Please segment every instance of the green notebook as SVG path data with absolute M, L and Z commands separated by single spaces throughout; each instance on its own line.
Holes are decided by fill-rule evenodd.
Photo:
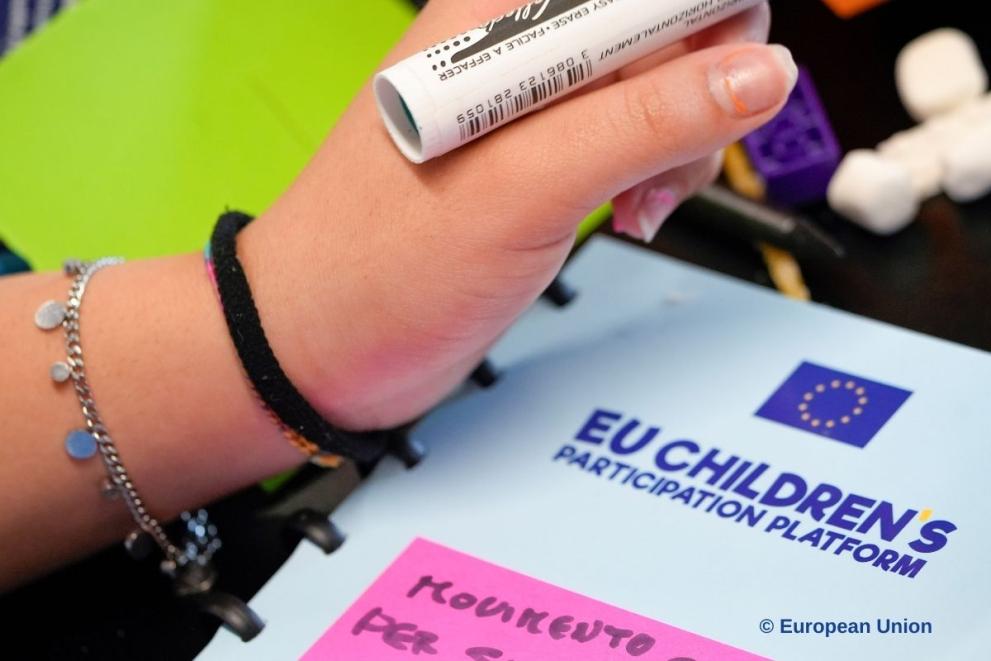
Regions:
M 219 212 L 227 206 L 260 213 L 280 194 L 308 161 L 345 107 L 416 14 L 408 0 L 298 0 L 289 4 L 262 0 L 170 0 L 164 3 L 127 0 L 86 0 L 66 10 L 0 62 L 0 236 L 39 269 L 57 268 L 64 257 L 118 254 L 133 258 L 201 249 Z
M 415 15 L 412 5 L 402 0 L 307 0 L 279 4 L 268 0 L 173 0 L 157 2 L 126 0 L 87 0 L 58 15 L 51 24 L 0 61 L 0 234 L 39 269 L 58 267 L 63 257 L 120 254 L 133 258 L 202 248 L 218 212 L 228 206 L 259 212 L 269 205 L 303 167 L 347 104 Z

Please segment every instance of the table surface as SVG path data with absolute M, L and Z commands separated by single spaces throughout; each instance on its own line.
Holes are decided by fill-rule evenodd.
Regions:
M 963 207 L 938 197 L 925 204 L 916 223 L 893 238 L 877 238 L 838 218 L 821 204 L 805 211 L 845 245 L 848 255 L 844 260 L 805 261 L 801 264 L 814 299 L 820 303 L 977 348 L 991 351 L 991 308 L 985 304 L 991 285 L 991 198 Z M 113 548 L 0 599 L 0 616 L 8 650 L 33 658 L 190 658 L 212 637 L 218 623 L 171 597 L 166 583 L 152 567 L 128 560 L 120 548 Z M 844 150 L 870 146 L 913 124 L 897 99 L 893 76 L 894 56 L 907 41 L 935 27 L 956 26 L 970 33 L 983 48 L 984 61 L 991 62 L 991 24 L 981 20 L 981 3 L 921 3 L 897 0 L 850 21 L 840 21 L 816 0 L 777 0 L 772 38 L 792 47 L 798 61 L 810 67 Z M 293 547 L 280 536 L 279 519 L 270 512 L 291 493 L 305 503 L 299 487 L 322 480 L 327 490 L 342 491 L 340 480 L 305 471 L 275 497 L 253 488 L 210 507 L 224 537 L 225 550 L 218 555 L 219 587 L 248 600 L 286 558 Z M 759 254 L 749 243 L 703 230 L 680 212 L 666 226 L 650 249 L 753 282 L 770 286 Z

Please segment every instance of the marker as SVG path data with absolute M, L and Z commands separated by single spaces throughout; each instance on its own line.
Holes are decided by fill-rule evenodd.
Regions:
M 763 0 L 535 0 L 485 25 L 447 39 L 377 74 L 373 83 L 379 111 L 400 152 L 417 164 L 447 153 L 655 51 L 759 4 Z
M 825 256 L 833 258 L 844 257 L 845 251 L 841 244 L 809 220 L 747 199 L 719 185 L 714 185 L 705 189 L 682 204 L 682 209 L 685 216 L 715 229 L 747 239 L 762 241 L 808 256 Z
M 802 301 L 811 301 L 811 293 L 805 282 L 800 265 L 791 252 L 759 240 L 756 244 L 762 256 L 769 275 L 776 289 L 787 297 Z M 757 203 L 763 202 L 765 198 L 766 188 L 763 180 L 753 167 L 743 145 L 739 141 L 727 147 L 724 151 L 723 172 L 730 189 L 744 198 Z

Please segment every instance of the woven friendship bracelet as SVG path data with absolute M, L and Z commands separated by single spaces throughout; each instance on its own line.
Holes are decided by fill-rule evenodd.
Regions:
M 252 393 L 259 405 L 289 443 L 307 457 L 311 463 L 322 468 L 332 469 L 340 467 L 343 460 L 341 456 L 321 450 L 319 446 L 311 442 L 286 425 L 266 404 L 252 384 L 248 381 Z M 219 300 L 219 294 L 210 244 L 208 243 L 204 251 L 204 261 L 207 272 Z
M 361 462 L 375 461 L 387 451 L 387 435 L 379 432 L 359 433 L 347 432 L 326 421 L 307 401 L 284 372 L 268 341 L 245 274 L 236 252 L 236 238 L 239 231 L 252 221 L 253 217 L 240 212 L 230 211 L 221 215 L 213 231 L 210 246 L 214 277 L 229 331 L 245 372 L 256 393 L 279 425 L 294 433 L 289 442 L 311 455 L 314 445 L 325 453 L 345 456 Z

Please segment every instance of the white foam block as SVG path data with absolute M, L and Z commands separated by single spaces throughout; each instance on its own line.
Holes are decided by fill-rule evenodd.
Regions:
M 919 205 L 909 170 L 896 161 L 887 159 L 870 150 L 853 150 L 844 158 L 830 183 L 827 195 L 830 206 L 837 212 L 872 232 L 883 235 L 891 234 L 905 227 L 914 219 Z
M 943 159 L 938 137 L 923 124 L 915 128 L 896 134 L 878 146 L 878 152 L 883 158 L 897 162 L 909 171 L 914 192 L 917 199 L 921 200 L 936 196 L 941 190 L 943 175 Z
M 947 195 L 956 202 L 968 202 L 979 198 L 991 192 L 991 120 L 986 120 L 947 151 L 944 156 L 942 186 Z
M 920 122 L 957 108 L 978 97 L 988 89 L 988 75 L 975 44 L 969 36 L 959 30 L 944 28 L 926 34 L 910 42 L 898 56 L 896 64 L 896 84 L 903 103 L 910 114 Z
M 907 168 L 911 176 L 913 187 L 919 200 L 927 199 L 941 192 L 946 174 L 945 167 L 949 151 L 956 148 L 968 139 L 981 126 L 991 123 L 991 95 L 983 95 L 950 112 L 933 118 L 911 129 L 897 133 L 877 146 L 877 150 L 884 158 L 895 161 Z
M 971 124 L 991 120 L 991 94 L 986 94 L 957 109 L 953 114 L 959 117 L 963 122 Z

